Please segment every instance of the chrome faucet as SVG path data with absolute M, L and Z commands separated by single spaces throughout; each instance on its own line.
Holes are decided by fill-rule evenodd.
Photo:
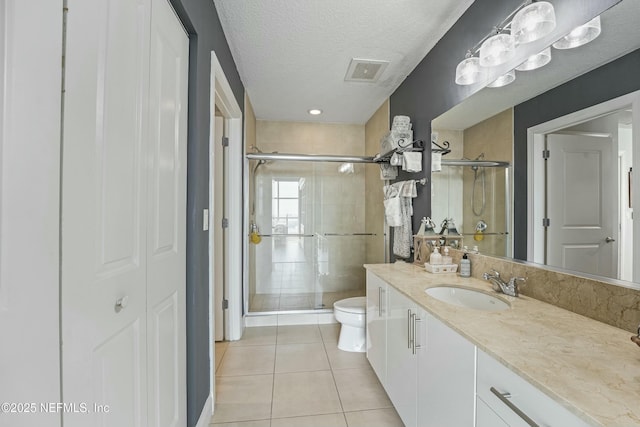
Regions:
M 519 282 L 526 282 L 527 279 L 522 277 L 512 277 L 507 283 L 500 277 L 500 273 L 493 269 L 490 270 L 492 271 L 483 273 L 483 278 L 491 282 L 493 289 L 497 292 L 501 292 L 507 295 L 515 297 L 519 297 Z

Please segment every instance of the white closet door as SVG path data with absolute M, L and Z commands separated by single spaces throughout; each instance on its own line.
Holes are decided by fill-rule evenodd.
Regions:
M 149 34 L 150 0 L 70 0 L 68 12 L 62 177 L 62 315 L 63 400 L 70 403 L 87 402 L 90 414 L 64 412 L 63 419 L 65 427 L 84 426 L 122 427 L 147 425 L 147 206 L 147 141 Z M 109 412 L 93 412 L 93 404 L 108 405 Z
M 187 124 L 188 38 L 167 0 L 153 0 L 151 24 L 150 89 L 149 105 L 148 198 L 147 278 L 148 304 L 149 422 L 149 426 L 186 426 L 186 323 L 185 300 L 186 272 L 186 186 Z

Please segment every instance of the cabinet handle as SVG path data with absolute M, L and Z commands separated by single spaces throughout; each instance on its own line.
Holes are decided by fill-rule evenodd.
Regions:
M 501 393 L 495 388 L 491 386 L 490 391 L 507 406 L 527 423 L 530 427 L 541 427 L 529 417 L 521 410 L 508 399 L 511 397 L 511 393 Z
M 382 287 L 379 287 L 378 297 L 379 297 L 378 303 L 379 309 L 379 317 L 382 317 Z
M 418 319 L 417 314 L 413 314 L 413 353 L 415 356 L 417 350 L 422 348 L 422 346 L 417 343 L 417 323 L 423 322 L 421 321 L 423 320 L 419 318 Z
M 407 325 L 408 341 L 408 348 L 412 350 L 413 345 L 412 328 L 412 316 L 411 309 L 408 309 Z

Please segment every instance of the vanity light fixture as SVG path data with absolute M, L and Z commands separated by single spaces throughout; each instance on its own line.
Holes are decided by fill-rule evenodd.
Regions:
M 322 114 L 322 110 L 320 109 L 311 109 L 307 112 L 311 115 L 318 115 Z
M 557 49 L 569 49 L 578 47 L 588 43 L 598 37 L 601 32 L 601 21 L 600 16 L 598 16 L 587 23 L 574 29 L 568 34 L 553 44 L 553 47 Z
M 456 68 L 455 82 L 460 85 L 469 85 L 481 82 L 485 79 L 488 68 L 506 63 L 514 57 L 518 45 L 535 39 L 545 35 L 555 27 L 555 13 L 552 5 L 548 2 L 537 2 L 533 0 L 526 0 L 497 25 L 472 48 L 468 50 L 464 60 L 460 62 Z M 518 26 L 518 33 L 521 41 L 517 41 L 513 31 L 513 20 L 516 16 L 520 16 Z

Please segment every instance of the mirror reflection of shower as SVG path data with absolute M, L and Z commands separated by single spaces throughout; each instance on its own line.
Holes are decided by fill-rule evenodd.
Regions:
M 474 165 L 470 167 L 474 173 L 474 177 L 472 190 L 471 205 L 472 211 L 475 216 L 480 216 L 484 213 L 486 205 L 486 181 L 485 170 L 483 166 Z M 481 204 L 478 210 L 476 195 L 476 190 L 478 183 L 480 177 L 481 185 Z M 484 152 L 477 156 L 475 160 L 484 160 Z

